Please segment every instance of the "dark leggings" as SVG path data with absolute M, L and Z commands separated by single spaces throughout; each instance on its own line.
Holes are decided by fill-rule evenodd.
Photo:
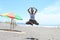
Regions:
M 29 24 L 33 25 L 34 24 L 39 25 L 39 22 L 38 24 L 36 20 L 31 20 L 31 19 L 25 24 Z

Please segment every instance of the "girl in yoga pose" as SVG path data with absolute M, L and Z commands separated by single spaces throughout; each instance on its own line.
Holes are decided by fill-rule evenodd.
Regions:
M 26 24 L 30 24 L 33 25 L 34 24 L 39 25 L 39 23 L 37 23 L 36 19 L 35 21 L 35 15 L 37 11 L 37 9 L 33 7 L 31 7 L 28 9 L 29 15 L 30 13 L 30 18 L 28 22 L 26 22 Z M 35 10 L 34 11 L 34 9 L 35 9 Z

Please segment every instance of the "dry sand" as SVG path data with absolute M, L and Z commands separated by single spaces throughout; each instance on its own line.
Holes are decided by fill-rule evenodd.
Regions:
M 53 40 L 60 40 L 60 28 L 50 28 L 40 27 L 28 26 L 17 26 L 16 25 L 15 30 L 23 31 L 18 33 L 9 32 L 5 32 L 1 30 L 0 31 L 0 40 L 30 40 L 25 38 L 32 38 L 30 37 L 36 38 L 40 40 L 50 40 L 48 39 Z M 10 25 L 5 23 L 0 23 L 0 29 L 9 29 L 10 27 Z M 23 32 L 23 33 L 22 34 L 22 32 Z

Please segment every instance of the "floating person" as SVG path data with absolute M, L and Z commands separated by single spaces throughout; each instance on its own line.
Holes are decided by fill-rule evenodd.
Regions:
M 33 7 L 31 7 L 28 9 L 29 15 L 30 13 L 30 18 L 28 22 L 26 22 L 26 24 L 30 24 L 31 25 L 36 24 L 34 25 L 39 25 L 39 24 L 35 19 L 35 15 L 37 11 L 37 9 Z

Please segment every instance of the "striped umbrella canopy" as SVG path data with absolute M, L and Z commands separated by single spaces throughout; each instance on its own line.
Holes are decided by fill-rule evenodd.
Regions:
M 5 13 L 1 15 L 4 17 L 5 17 L 13 19 L 22 20 L 22 19 L 19 15 L 11 13 Z

